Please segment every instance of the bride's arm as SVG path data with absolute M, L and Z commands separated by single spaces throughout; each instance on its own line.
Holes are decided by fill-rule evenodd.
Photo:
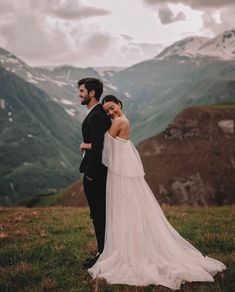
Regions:
M 108 131 L 108 132 L 111 136 L 115 138 L 118 134 L 121 128 L 123 121 L 123 120 L 117 117 L 116 119 L 115 117 L 110 128 Z

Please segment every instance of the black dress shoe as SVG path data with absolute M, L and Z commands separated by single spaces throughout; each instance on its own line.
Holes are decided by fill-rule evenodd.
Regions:
M 99 254 L 98 252 L 94 258 L 90 258 L 83 261 L 82 263 L 83 267 L 87 268 L 91 268 L 96 262 L 100 256 L 100 252 Z

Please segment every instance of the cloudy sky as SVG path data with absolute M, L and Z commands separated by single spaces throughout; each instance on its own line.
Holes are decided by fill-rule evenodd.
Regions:
M 53 65 L 70 64 L 81 67 L 94 66 L 129 66 L 157 55 L 163 48 L 172 43 L 185 37 L 194 35 L 212 37 L 226 30 L 235 28 L 235 0 L 229 0 L 100 0 L 0 0 L 0 46 L 10 51 L 32 66 L 41 65 Z

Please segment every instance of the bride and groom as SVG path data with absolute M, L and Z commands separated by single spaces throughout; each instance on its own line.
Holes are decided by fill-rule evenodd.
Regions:
M 124 284 L 140 286 L 155 285 L 162 285 L 174 290 L 179 289 L 182 283 L 196 281 L 214 281 L 213 276 L 227 267 L 219 261 L 203 255 L 180 235 L 169 223 L 144 178 L 144 171 L 138 151 L 129 139 L 129 122 L 122 110 L 122 102 L 112 95 L 104 97 L 101 105 L 99 101 L 103 91 L 103 83 L 97 78 L 85 78 L 78 81 L 79 95 L 81 99 L 81 104 L 87 106 L 87 115 L 82 124 L 82 132 L 84 141 L 79 148 L 85 153 L 79 169 L 83 174 L 83 183 L 97 240 L 98 252 L 96 256 L 83 262 L 83 266 L 87 268 L 92 278 L 104 278 L 109 284 Z

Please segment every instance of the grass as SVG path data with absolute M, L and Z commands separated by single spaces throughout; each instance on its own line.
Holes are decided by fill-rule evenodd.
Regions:
M 54 207 L 50 208 L 0 208 L 0 291 L 109 291 L 170 291 L 168 288 L 158 286 L 140 287 L 121 285 L 109 285 L 103 281 L 91 280 L 87 272 L 81 265 L 82 260 L 96 250 L 94 232 L 90 222 L 88 209 L 64 207 Z M 230 206 L 201 208 L 177 207 L 165 207 L 164 211 L 171 224 L 188 240 L 204 254 L 225 262 L 227 268 L 225 272 L 215 277 L 215 283 L 186 283 L 180 291 L 196 292 L 213 291 L 235 291 L 235 265 L 234 240 L 235 236 L 234 221 L 234 207 Z
M 15 206 L 21 206 L 30 208 L 35 207 L 50 207 L 54 205 L 57 200 L 61 197 L 60 192 L 59 193 L 45 194 L 40 194 L 16 203 Z
M 222 109 L 227 109 L 231 108 L 231 109 L 235 107 L 235 102 L 233 101 L 228 102 L 218 103 L 216 104 L 204 106 L 207 107 Z

